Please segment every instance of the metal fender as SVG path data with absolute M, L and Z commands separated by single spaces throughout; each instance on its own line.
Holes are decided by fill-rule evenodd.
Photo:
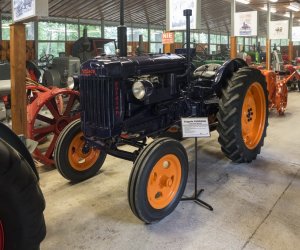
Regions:
M 212 86 L 215 91 L 217 94 L 218 95 L 220 94 L 221 90 L 225 85 L 227 81 L 227 80 L 231 78 L 234 72 L 235 72 L 240 68 L 244 67 L 248 67 L 247 63 L 242 59 L 238 58 L 234 58 L 236 59 L 227 60 L 218 70 Z

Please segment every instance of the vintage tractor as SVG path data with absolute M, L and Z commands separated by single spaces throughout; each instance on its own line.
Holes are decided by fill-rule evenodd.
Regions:
M 104 163 L 107 154 L 134 162 L 134 166 L 130 176 L 128 190 L 128 200 L 133 213 L 144 222 L 149 223 L 160 220 L 172 212 L 179 202 L 185 189 L 188 175 L 188 160 L 186 151 L 179 141 L 161 136 L 172 127 L 180 130 L 182 117 L 208 117 L 211 131 L 217 129 L 222 150 L 227 157 L 236 163 L 251 162 L 259 154 L 265 138 L 268 121 L 268 106 L 267 87 L 265 78 L 259 70 L 250 67 L 241 59 L 230 60 L 221 65 L 204 65 L 195 70 L 190 60 L 191 49 L 188 42 L 186 49 L 181 49 L 181 54 L 162 54 L 132 57 L 100 57 L 86 62 L 81 66 L 80 86 L 81 120 L 76 120 L 69 124 L 59 136 L 54 154 L 58 170 L 67 179 L 78 182 L 94 176 Z M 191 10 L 184 10 L 187 20 L 187 41 L 190 41 L 189 19 L 191 14 Z M 119 147 L 124 144 L 136 148 L 136 150 L 127 150 Z M 151 137 L 155 140 L 147 145 L 147 137 Z
M 54 88 L 48 88 L 35 82 L 34 80 L 27 78 L 26 84 L 27 94 L 27 122 L 28 120 L 27 129 L 27 135 L 29 138 L 39 142 L 38 146 L 34 152 L 34 157 L 39 161 L 46 165 L 54 164 L 53 157 L 53 152 L 55 144 L 59 134 L 67 124 L 74 120 L 79 118 L 78 108 L 79 110 L 79 92 L 70 89 L 53 87 Z M 5 73 L 9 72 L 9 63 L 0 64 L 0 99 L 5 104 L 6 120 L 10 120 L 10 108 L 11 104 L 10 99 L 10 90 L 11 86 L 9 73 L 5 75 Z
M 284 115 L 285 110 L 286 110 L 288 98 L 288 93 L 287 82 L 289 78 L 283 77 L 271 70 L 261 70 L 266 79 L 268 92 L 269 105 L 269 109 L 276 109 L 279 115 Z

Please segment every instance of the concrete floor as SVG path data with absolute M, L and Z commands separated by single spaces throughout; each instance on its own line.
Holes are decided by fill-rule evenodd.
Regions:
M 250 164 L 234 164 L 223 155 L 217 140 L 217 133 L 213 131 L 211 139 L 199 139 L 199 169 L 198 173 L 199 181 L 199 187 L 203 187 L 205 191 L 201 198 L 215 207 L 213 213 L 191 202 L 181 202 L 173 213 L 160 222 L 150 225 L 146 225 L 137 219 L 131 211 L 127 201 L 127 185 L 132 163 L 111 157 L 108 157 L 99 174 L 90 180 L 77 184 L 71 184 L 61 176 L 56 170 L 41 172 L 41 186 L 45 196 L 47 204 L 45 215 L 48 234 L 41 246 L 41 250 L 52 249 L 58 250 L 79 249 L 128 249 L 132 250 L 149 249 L 227 249 L 300 249 L 300 128 L 300 92 L 290 92 L 289 97 L 288 109 L 284 117 L 279 117 L 275 112 L 270 114 L 269 123 L 265 145 L 257 160 Z M 189 154 L 191 166 L 193 166 L 193 138 L 183 142 Z M 192 195 L 193 188 L 194 168 L 191 167 L 189 179 L 185 194 Z

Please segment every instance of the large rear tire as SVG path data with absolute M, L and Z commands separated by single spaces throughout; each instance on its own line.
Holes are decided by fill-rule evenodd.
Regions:
M 81 122 L 79 119 L 72 122 L 62 131 L 57 140 L 56 146 L 54 150 L 54 159 L 58 170 L 62 176 L 71 181 L 79 182 L 92 177 L 97 174 L 104 163 L 107 153 L 98 149 L 92 148 L 87 149 L 87 152 L 84 152 L 85 141 L 81 127 Z
M 38 178 L 24 157 L 15 150 L 7 143 L 0 139 L 0 223 L 0 250 L 38 250 L 40 243 L 44 238 L 46 234 L 46 230 L 43 212 L 45 206 L 45 202 L 42 193 L 38 184 Z
M 145 148 L 142 151 L 135 162 L 129 179 L 128 192 L 128 198 L 131 209 L 138 218 L 147 223 L 161 220 L 172 212 L 178 204 L 184 192 L 188 175 L 188 160 L 186 152 L 180 142 L 170 138 L 161 138 L 154 141 Z
M 219 134 L 219 141 L 222 150 L 227 157 L 233 161 L 238 163 L 245 162 L 250 162 L 255 159 L 260 152 L 261 148 L 263 145 L 266 134 L 266 129 L 268 125 L 268 102 L 267 87 L 265 79 L 259 70 L 247 67 L 244 67 L 235 72 L 230 80 L 228 80 L 227 84 L 222 90 L 222 94 L 220 100 L 219 111 L 217 115 L 218 121 L 218 125 L 217 129 Z

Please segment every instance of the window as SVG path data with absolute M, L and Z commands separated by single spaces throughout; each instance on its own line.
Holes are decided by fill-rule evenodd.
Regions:
M 204 33 L 200 33 L 200 43 L 208 43 L 208 35 Z
M 55 56 L 56 57 L 58 57 L 60 52 L 65 52 L 65 42 L 39 42 L 38 45 L 38 56 L 39 58 L 46 54 L 51 54 Z
M 251 38 L 246 37 L 245 40 L 245 45 L 252 45 L 251 42 Z
M 210 43 L 212 44 L 216 44 L 217 41 L 216 36 L 217 35 L 211 34 L 210 35 Z
M 228 36 L 226 35 L 221 35 L 220 45 L 221 44 L 228 44 Z
M 117 27 L 113 26 L 105 26 L 104 29 L 104 37 L 110 39 L 116 39 L 117 41 Z
M 183 43 L 183 33 L 181 32 L 175 32 L 175 42 L 178 43 Z
M 2 21 L 2 26 L 1 30 L 2 34 L 2 40 L 10 40 L 10 24 L 12 24 L 12 20 L 9 18 L 3 18 Z M 25 24 L 25 28 L 26 40 L 34 40 L 34 22 L 30 22 Z
M 163 30 L 151 29 L 150 32 L 150 42 L 151 40 L 150 47 L 150 52 L 153 53 L 158 53 L 163 52 L 162 38 Z
M 266 46 L 266 38 L 260 37 L 259 39 L 258 37 L 258 42 L 260 42 L 260 46 Z
M 237 40 L 237 44 L 242 45 L 244 44 L 244 37 L 238 37 Z
M 100 38 L 101 36 L 101 27 L 100 23 L 98 27 L 98 25 L 86 25 L 82 24 L 81 26 L 80 24 L 80 37 L 83 37 L 83 31 L 86 26 L 87 30 L 87 36 L 90 37 Z
M 79 39 L 78 30 L 78 24 L 68 24 L 66 25 L 67 29 L 66 31 L 67 33 L 66 35 L 67 41 L 75 41 Z
M 200 38 L 199 33 L 191 33 L 191 40 L 190 38 L 191 42 L 197 43 L 200 43 Z
M 217 48 L 217 46 L 215 45 L 210 45 L 210 53 L 212 54 L 216 54 Z
M 51 22 L 39 22 L 38 29 L 38 38 L 39 40 L 52 41 L 65 41 L 65 24 L 61 23 Z
M 34 22 L 30 22 L 26 24 L 25 27 L 26 36 L 26 40 L 34 40 Z
M 137 42 L 139 41 L 139 37 L 141 34 L 144 42 L 148 41 L 148 31 L 147 29 L 139 28 L 127 28 L 127 41 L 130 42 Z
M 10 19 L 4 19 L 3 17 L 2 24 L 2 29 L 1 27 L 2 35 L 2 40 L 10 40 L 10 26 L 9 26 L 12 22 L 12 20 Z
M 153 53 L 162 53 L 163 51 L 163 47 L 162 43 L 151 43 L 150 46 L 150 52 Z
M 151 29 L 150 31 L 151 37 L 151 42 L 162 42 L 162 38 L 163 30 L 155 30 Z

